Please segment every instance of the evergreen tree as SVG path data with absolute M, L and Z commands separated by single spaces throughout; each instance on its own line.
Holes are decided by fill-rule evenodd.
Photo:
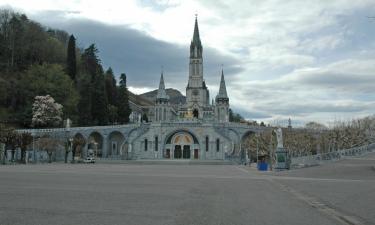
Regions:
M 96 75 L 93 83 L 93 87 L 92 100 L 91 109 L 92 117 L 94 125 L 107 125 L 108 123 L 108 103 L 107 96 L 105 88 L 105 85 L 104 74 L 100 73 Z
M 109 67 L 105 74 L 105 79 L 106 91 L 108 99 L 108 103 L 111 105 L 115 106 L 117 103 L 117 92 L 116 79 L 115 79 L 113 71 L 111 67 Z
M 71 35 L 68 42 L 67 55 L 67 72 L 71 79 L 75 81 L 76 77 L 77 70 L 76 53 L 76 48 L 75 37 L 72 35 Z
M 129 98 L 126 81 L 126 76 L 123 72 L 120 77 L 120 79 L 118 91 L 118 111 L 119 121 L 121 124 L 128 123 L 129 121 L 129 117 L 131 113 L 131 110 L 129 104 Z
M 80 96 L 80 99 L 78 105 L 78 116 L 79 116 L 78 120 L 78 124 L 81 126 L 85 126 L 90 125 L 92 120 L 91 107 L 92 101 L 91 103 L 92 97 L 92 92 L 93 88 L 91 82 L 91 77 L 87 74 L 79 74 L 78 85 L 79 92 Z
M 96 99 L 94 97 L 95 83 L 96 77 L 100 77 L 97 75 L 103 73 L 100 63 L 100 61 L 97 56 L 98 51 L 93 43 L 88 48 L 84 50 L 84 52 L 81 57 L 81 65 L 80 72 L 78 76 L 78 87 L 81 98 L 78 104 L 79 119 L 78 121 L 79 125 L 95 125 L 98 123 L 93 122 L 93 103 L 96 103 Z M 97 81 L 95 86 L 100 86 Z M 99 92 L 102 90 L 98 90 Z

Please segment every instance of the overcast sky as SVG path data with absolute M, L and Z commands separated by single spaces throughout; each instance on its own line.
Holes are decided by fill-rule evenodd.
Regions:
M 184 95 L 188 77 L 188 66 L 189 46 L 192 36 L 195 16 L 197 12 L 201 39 L 204 49 L 204 76 L 209 87 L 212 99 L 217 94 L 220 77 L 221 63 L 223 65 L 231 107 L 249 119 L 264 121 L 284 120 L 290 117 L 293 121 L 306 122 L 314 120 L 325 123 L 329 121 L 351 119 L 375 114 L 375 19 L 369 18 L 375 15 L 375 0 L 316 0 L 312 1 L 290 0 L 249 0 L 245 1 L 227 0 L 188 1 L 168 0 L 85 1 L 75 0 L 0 0 L 0 7 L 11 7 L 15 10 L 25 13 L 31 18 L 47 26 L 64 30 L 74 34 L 80 47 L 86 47 L 92 43 L 96 43 L 105 68 L 112 67 L 117 75 L 124 72 L 128 75 L 128 84 L 133 92 L 140 93 L 157 88 L 159 81 L 161 66 L 164 66 L 164 76 L 166 87 L 178 88 Z

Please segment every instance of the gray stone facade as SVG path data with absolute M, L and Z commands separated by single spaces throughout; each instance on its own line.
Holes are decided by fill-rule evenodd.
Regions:
M 233 123 L 205 123 L 196 119 L 172 122 L 155 122 L 113 126 L 81 127 L 67 128 L 45 129 L 17 130 L 20 132 L 29 132 L 36 138 L 46 135 L 64 140 L 77 136 L 81 136 L 87 141 L 81 152 L 76 153 L 76 157 L 83 158 L 87 157 L 89 152 L 93 152 L 96 157 L 114 159 L 186 159 L 207 160 L 223 160 L 235 156 L 240 156 L 242 139 L 251 133 L 261 132 L 267 128 L 258 126 L 250 126 L 245 124 Z M 30 151 L 32 147 L 38 150 L 38 146 L 30 146 Z M 64 156 L 60 153 L 58 159 Z

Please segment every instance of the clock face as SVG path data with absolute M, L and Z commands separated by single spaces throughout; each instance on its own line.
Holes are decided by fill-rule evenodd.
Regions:
M 197 96 L 199 94 L 198 91 L 199 90 L 193 90 L 193 95 Z

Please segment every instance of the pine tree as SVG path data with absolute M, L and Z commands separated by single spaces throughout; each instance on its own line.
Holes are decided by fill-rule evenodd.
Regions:
M 80 95 L 80 99 L 78 105 L 78 114 L 79 118 L 78 119 L 78 123 L 80 126 L 84 126 L 91 125 L 92 117 L 91 111 L 92 99 L 92 94 L 93 88 L 90 75 L 86 74 L 80 74 L 80 78 L 78 81 L 78 87 Z
M 114 124 L 118 122 L 118 117 L 117 98 L 117 91 L 116 80 L 114 76 L 113 71 L 111 67 L 109 67 L 105 74 L 105 84 L 106 92 L 108 100 L 108 104 L 109 122 L 112 124 Z
M 115 106 L 117 102 L 117 94 L 116 79 L 115 79 L 113 71 L 111 67 L 109 67 L 105 74 L 105 82 L 107 95 L 109 104 Z
M 129 104 L 129 98 L 126 81 L 126 74 L 122 73 L 120 77 L 120 79 L 118 91 L 118 111 L 119 121 L 121 124 L 128 123 L 129 121 L 129 117 L 131 113 L 131 110 Z
M 108 103 L 107 96 L 105 88 L 105 83 L 104 76 L 105 75 L 100 73 L 95 76 L 93 84 L 92 103 L 91 108 L 92 118 L 95 125 L 107 125 L 108 123 Z
M 94 43 L 87 47 L 82 55 L 82 66 L 80 74 L 81 75 L 80 80 L 78 87 L 80 91 L 81 98 L 78 105 L 79 117 L 79 125 L 96 125 L 100 124 L 103 125 L 107 123 L 106 116 L 102 116 L 107 113 L 107 96 L 106 98 L 104 79 L 103 70 L 99 59 L 97 55 L 98 51 Z
M 76 53 L 76 47 L 75 38 L 72 34 L 69 39 L 67 51 L 67 72 L 71 79 L 75 81 L 76 77 L 77 70 Z

